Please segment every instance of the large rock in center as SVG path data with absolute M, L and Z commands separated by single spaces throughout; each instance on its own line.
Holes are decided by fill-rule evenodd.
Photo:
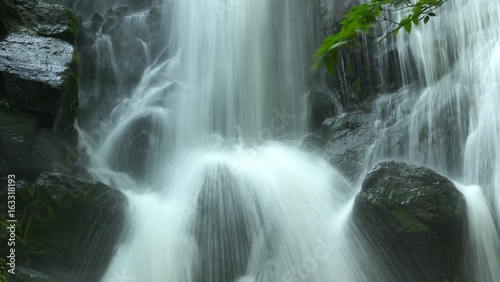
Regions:
M 378 259 L 385 263 L 398 281 L 454 281 L 463 276 L 462 272 L 464 260 L 464 240 L 466 212 L 465 199 L 450 180 L 427 168 L 394 161 L 387 161 L 377 165 L 368 173 L 363 182 L 361 191 L 356 197 L 353 213 L 353 221 L 374 249 Z

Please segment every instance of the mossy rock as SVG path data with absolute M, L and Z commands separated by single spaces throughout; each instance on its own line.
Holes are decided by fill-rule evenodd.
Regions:
M 0 107 L 0 168 L 1 176 L 5 176 L 8 173 L 14 172 L 19 179 L 28 180 L 34 180 L 40 173 L 50 171 L 70 173 L 74 172 L 79 166 L 80 156 L 78 152 L 70 142 L 65 141 L 62 135 L 41 127 L 37 127 L 37 122 L 35 118 L 14 108 L 4 108 Z
M 463 275 L 462 271 L 464 263 L 464 245 L 466 217 L 466 208 L 464 196 L 459 192 L 451 181 L 445 177 L 438 174 L 431 169 L 394 161 L 386 161 L 375 166 L 365 177 L 360 191 L 356 198 L 353 211 L 353 222 L 371 244 L 379 258 L 389 269 L 393 269 L 397 278 L 403 281 L 443 281 L 447 278 L 450 282 Z
M 120 191 L 98 182 L 91 182 L 57 173 L 43 173 L 36 180 L 30 189 L 31 195 L 31 202 L 26 208 L 21 223 L 22 228 L 20 232 L 22 239 L 25 243 L 22 252 L 26 255 L 22 265 L 49 275 L 52 281 L 98 281 L 106 269 L 112 256 L 120 235 L 123 221 L 126 198 Z

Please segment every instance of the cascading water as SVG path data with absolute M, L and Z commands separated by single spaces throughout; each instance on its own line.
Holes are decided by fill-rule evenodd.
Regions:
M 466 197 L 468 205 L 469 225 L 468 259 L 466 269 L 468 281 L 497 281 L 500 276 L 500 181 L 500 97 L 499 93 L 500 69 L 500 4 L 495 1 L 483 1 L 451 0 L 440 9 L 440 15 L 425 26 L 414 29 L 409 36 L 401 34 L 392 42 L 380 47 L 380 66 L 383 81 L 387 81 L 387 70 L 395 68 L 386 64 L 387 60 L 385 54 L 389 49 L 397 51 L 403 86 L 397 93 L 381 97 L 377 102 L 379 138 L 372 150 L 368 167 L 378 160 L 386 158 L 396 158 L 431 167 L 457 181 L 457 185 Z
M 117 1 L 107 20 L 122 21 L 121 30 L 105 23 L 90 51 L 97 60 L 99 72 L 83 74 L 94 84 L 81 88 L 80 142 L 89 154 L 89 170 L 97 179 L 126 191 L 129 201 L 129 216 L 123 241 L 103 278 L 104 282 L 151 281 L 267 282 L 276 281 L 397 281 L 347 223 L 355 190 L 327 163 L 296 148 L 306 131 L 306 73 L 312 52 L 312 5 L 303 1 L 189 0 L 152 1 L 153 10 L 142 9 L 120 18 L 122 1 Z M 467 199 L 469 216 L 469 236 L 467 269 L 469 281 L 497 281 L 500 262 L 500 98 L 498 91 L 500 52 L 500 4 L 485 0 L 451 0 L 441 8 L 441 14 L 424 27 L 414 29 L 410 36 L 399 34 L 395 41 L 379 48 L 381 81 L 393 67 L 384 63 L 397 61 L 403 88 L 395 93 L 381 96 L 375 103 L 379 118 L 376 123 L 379 135 L 366 164 L 367 169 L 381 159 L 394 158 L 431 167 L 455 180 Z M 96 9 L 102 13 L 113 4 L 101 1 Z M 150 28 L 158 29 L 164 37 L 154 40 Z M 398 60 L 388 60 L 387 49 L 398 56 Z
M 164 1 L 162 9 L 172 11 L 164 23 L 169 29 L 164 48 L 155 54 L 147 40 L 141 42 L 139 50 L 152 59 L 133 90 L 129 92 L 126 87 L 110 87 L 113 97 L 106 96 L 94 88 L 83 89 L 81 94 L 99 101 L 98 111 L 84 114 L 88 119 L 80 125 L 80 141 L 89 153 L 89 171 L 98 179 L 126 191 L 130 202 L 129 219 L 123 240 L 102 281 L 176 281 L 181 282 L 266 281 L 386 281 L 388 277 L 371 263 L 370 253 L 350 228 L 347 221 L 355 190 L 326 162 L 301 151 L 297 147 L 306 131 L 306 79 L 311 53 L 311 7 L 304 1 L 229 1 L 215 0 L 199 1 Z M 129 57 L 118 54 L 112 44 L 113 37 L 102 30 L 93 52 L 113 56 Z M 134 70 L 113 61 L 109 70 L 112 79 L 127 84 L 126 74 Z M 125 18 L 123 22 L 145 22 L 140 20 L 148 12 L 139 12 Z

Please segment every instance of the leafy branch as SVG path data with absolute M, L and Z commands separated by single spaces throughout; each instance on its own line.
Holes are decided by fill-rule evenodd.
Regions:
M 411 32 L 413 25 L 418 26 L 423 21 L 426 25 L 431 17 L 436 17 L 435 10 L 449 0 L 420 0 L 416 1 L 408 0 L 371 0 L 370 2 L 352 7 L 340 23 L 342 27 L 339 32 L 324 39 L 323 44 L 319 47 L 314 56 L 314 63 L 311 70 L 315 72 L 324 65 L 330 74 L 334 75 L 339 59 L 341 51 L 352 48 L 369 48 L 378 44 L 392 34 L 395 37 L 402 28 L 409 33 Z M 393 27 L 373 43 L 369 45 L 363 45 L 358 41 L 359 35 L 368 34 L 374 27 L 383 22 L 391 23 Z M 398 21 L 393 18 L 403 18 Z

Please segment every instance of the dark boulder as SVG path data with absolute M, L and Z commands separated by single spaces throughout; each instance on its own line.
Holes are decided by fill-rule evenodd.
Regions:
M 33 178 L 40 173 L 40 170 L 32 167 L 32 154 L 36 135 L 35 131 L 36 125 L 36 121 L 33 117 L 15 110 L 0 107 L 0 158 L 3 164 L 5 173 L 9 171 L 26 172 L 28 173 L 21 176 L 28 178 Z M 30 171 L 35 170 L 33 174 Z
M 34 180 L 40 173 L 50 171 L 54 172 L 73 173 L 79 171 L 80 154 L 77 149 L 70 143 L 64 140 L 61 136 L 54 132 L 37 126 L 37 122 L 34 117 L 11 108 L 0 107 L 0 171 L 7 173 L 14 172 L 23 179 Z
M 118 190 L 98 182 L 87 181 L 57 173 L 42 173 L 31 186 L 23 190 L 27 197 L 17 199 L 18 203 L 26 206 L 21 219 L 17 224 L 19 245 L 17 250 L 20 254 L 17 265 L 25 270 L 23 274 L 38 273 L 38 280 L 28 280 L 18 275 L 11 277 L 9 281 L 73 281 L 98 281 L 104 273 L 112 257 L 120 235 L 125 212 L 126 197 Z M 3 209 L 5 203 L 0 203 Z
M 98 32 L 101 27 L 104 21 L 104 18 L 98 13 L 94 13 L 94 14 L 91 19 L 90 26 L 90 30 L 94 31 L 92 32 Z M 80 42 L 83 44 L 84 44 L 84 42 Z M 78 41 L 77 43 L 79 43 Z
M 307 98 L 309 102 L 309 112 L 311 117 L 311 121 L 310 128 L 313 130 L 317 130 L 322 124 L 325 119 L 329 117 L 335 116 L 341 112 L 342 107 L 333 94 L 327 92 L 319 91 L 309 91 Z
M 15 32 L 24 29 L 23 26 L 27 25 L 26 24 L 23 19 L 20 15 L 17 10 L 17 6 L 13 0 L 0 0 L 0 22 L 2 26 L 3 26 L 5 30 L 3 35 L 6 36 L 10 32 Z
M 252 195 L 243 189 L 239 189 L 235 176 L 231 174 L 231 170 L 226 166 L 221 164 L 207 169 L 203 187 L 198 197 L 198 211 L 195 229 L 199 248 L 199 256 L 200 266 L 193 281 L 204 282 L 234 281 L 239 277 L 245 274 L 252 245 L 252 233 L 257 227 L 248 215 L 252 206 L 252 202 L 256 200 Z M 224 242 L 221 246 L 213 242 Z
M 394 161 L 387 161 L 377 165 L 368 173 L 363 182 L 361 190 L 355 200 L 352 217 L 353 222 L 366 238 L 375 251 L 381 261 L 386 263 L 391 271 L 399 281 L 454 281 L 463 275 L 465 231 L 466 217 L 466 207 L 464 197 L 455 187 L 453 183 L 448 179 L 427 168 Z

